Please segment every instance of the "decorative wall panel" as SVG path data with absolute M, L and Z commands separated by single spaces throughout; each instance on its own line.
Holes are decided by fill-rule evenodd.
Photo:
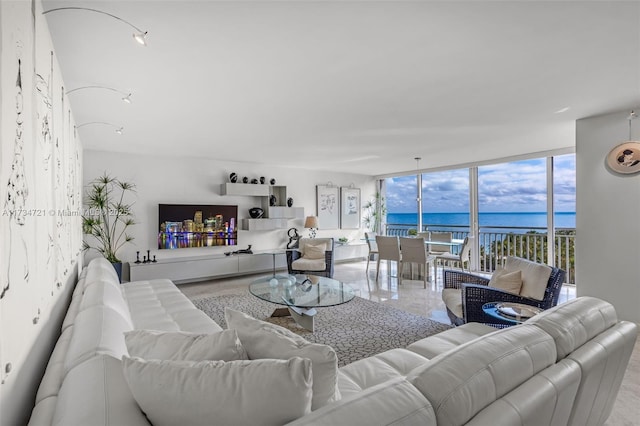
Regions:
M 35 1 L 0 1 L 0 213 L 0 372 L 4 393 L 10 384 L 11 372 L 16 371 L 25 360 L 38 335 L 40 324 L 47 320 L 57 298 L 76 264 L 82 245 L 80 208 L 81 180 L 81 146 L 75 134 L 73 118 L 64 91 L 64 87 L 41 4 Z

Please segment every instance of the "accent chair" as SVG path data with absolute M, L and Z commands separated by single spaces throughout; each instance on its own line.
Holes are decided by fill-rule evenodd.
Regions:
M 334 258 L 333 254 L 334 248 L 334 238 L 300 238 L 298 248 L 294 250 L 288 250 L 286 253 L 288 270 L 289 274 L 308 274 L 322 276 L 332 278 L 334 273 Z
M 491 278 L 460 271 L 448 270 L 443 272 L 444 288 L 442 292 L 442 297 L 447 309 L 447 313 L 453 325 L 460 325 L 472 322 L 483 323 L 499 328 L 503 328 L 513 325 L 512 321 L 493 318 L 483 311 L 483 305 L 490 302 L 509 302 L 525 304 L 543 309 L 548 309 L 558 304 L 560 290 L 567 272 L 559 268 L 516 257 L 508 256 L 503 268 L 497 270 Z

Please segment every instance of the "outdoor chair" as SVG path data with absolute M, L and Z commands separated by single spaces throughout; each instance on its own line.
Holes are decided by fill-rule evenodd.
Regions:
M 293 250 L 287 250 L 286 254 L 288 270 L 288 274 L 308 274 L 327 277 L 329 278 L 333 277 L 334 269 L 334 258 L 333 254 L 334 246 L 334 238 L 301 238 L 297 249 Z
M 397 273 L 398 283 L 401 284 L 402 276 L 400 269 L 401 255 L 398 236 L 376 236 L 376 241 L 378 249 L 378 254 L 376 276 L 376 281 L 378 280 L 381 260 L 388 260 L 388 275 L 390 275 L 391 267 L 391 261 L 395 261 L 397 264 Z
M 376 240 L 377 233 L 373 232 L 365 232 L 365 239 L 366 239 L 369 251 L 368 253 L 367 260 L 366 270 L 368 273 L 369 264 L 373 257 L 378 255 L 378 248 Z
M 424 288 L 427 289 L 427 281 L 430 269 L 430 265 L 434 260 L 434 256 L 428 256 L 426 250 L 424 237 L 410 238 L 401 237 L 399 240 L 400 242 L 401 260 L 398 274 L 401 275 L 404 270 L 405 263 L 424 265 L 425 269 L 423 275 Z
M 499 328 L 503 328 L 513 325 L 512 321 L 496 319 L 483 312 L 483 305 L 490 302 L 507 302 L 520 303 L 543 309 L 548 309 L 558 304 L 560 290 L 566 275 L 564 270 L 524 259 L 508 256 L 504 268 L 493 273 L 492 279 L 466 272 L 451 270 L 447 270 L 443 272 L 444 287 L 442 297 L 447 309 L 447 313 L 453 325 L 460 325 L 471 322 L 484 323 Z M 504 290 L 499 277 L 516 272 L 520 272 L 521 279 L 520 290 Z

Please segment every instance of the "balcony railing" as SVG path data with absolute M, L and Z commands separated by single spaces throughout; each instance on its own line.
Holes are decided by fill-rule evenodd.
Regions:
M 493 226 L 489 227 L 480 227 L 479 236 L 480 255 L 479 260 L 479 272 L 492 273 L 507 256 L 515 256 L 542 263 L 553 264 L 567 272 L 566 283 L 575 284 L 575 228 L 556 228 L 554 242 L 554 249 L 555 257 L 554 262 L 547 261 L 547 229 L 542 227 L 508 227 Z M 462 239 L 469 235 L 469 227 L 464 225 L 442 225 L 424 224 L 422 229 L 434 231 L 451 231 L 453 239 Z M 394 224 L 388 223 L 386 227 L 386 234 L 393 236 L 408 236 L 411 229 L 417 230 L 417 225 L 405 224 Z M 459 248 L 453 247 L 453 253 Z

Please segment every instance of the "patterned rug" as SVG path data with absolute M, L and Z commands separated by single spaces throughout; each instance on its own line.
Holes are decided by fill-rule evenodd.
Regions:
M 311 333 L 297 325 L 291 317 L 282 317 L 270 318 L 271 314 L 277 306 L 259 299 L 247 293 L 246 295 L 225 295 L 191 300 L 197 307 L 218 323 L 221 327 L 226 328 L 224 317 L 224 307 L 229 307 L 246 313 L 252 316 L 284 327 L 300 335 L 309 341 L 331 345 L 336 351 L 340 367 L 366 357 L 394 348 L 403 348 L 418 340 L 451 328 L 450 326 L 379 303 L 356 297 L 352 301 L 345 304 L 327 308 L 319 308 L 315 321 L 315 332 Z

